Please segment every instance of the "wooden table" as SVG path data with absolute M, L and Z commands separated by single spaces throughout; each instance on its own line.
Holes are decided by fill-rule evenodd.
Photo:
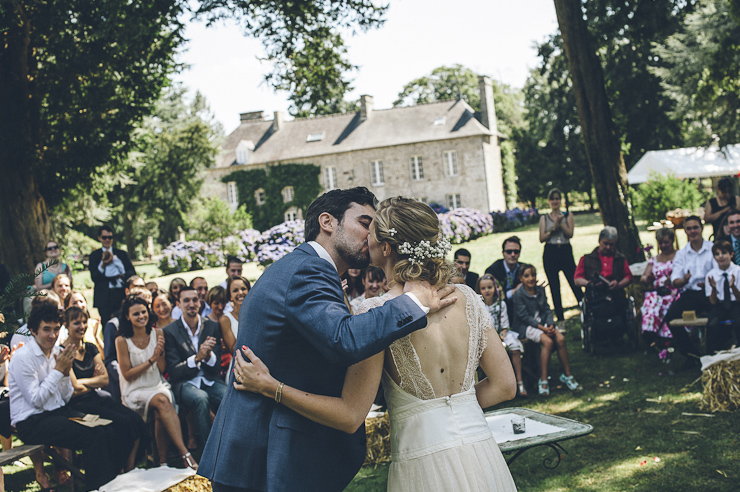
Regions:
M 491 411 L 484 413 L 487 419 L 502 452 L 507 455 L 513 455 L 506 459 L 509 465 L 524 452 L 533 448 L 543 446 L 553 449 L 557 456 L 556 462 L 551 458 L 543 459 L 543 466 L 549 469 L 553 469 L 557 467 L 567 451 L 561 446 L 560 442 L 584 436 L 590 434 L 593 430 L 593 426 L 573 420 L 524 408 L 515 407 Z M 498 425 L 494 428 L 492 422 L 498 420 L 497 424 L 503 424 L 500 417 L 508 414 L 513 414 L 525 417 L 526 424 L 535 423 L 527 428 L 527 433 L 520 435 L 515 435 L 509 419 L 502 433 Z M 538 424 L 543 424 L 547 427 L 553 426 L 539 435 L 531 435 L 530 430 Z

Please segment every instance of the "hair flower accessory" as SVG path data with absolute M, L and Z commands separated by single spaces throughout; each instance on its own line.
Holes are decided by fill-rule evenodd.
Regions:
M 388 230 L 389 235 L 392 237 L 394 237 L 397 232 L 398 231 L 394 228 L 392 228 Z
M 447 238 L 440 238 L 433 246 L 429 241 L 423 240 L 417 244 L 413 245 L 406 241 L 398 247 L 398 253 L 409 255 L 412 264 L 421 264 L 428 259 L 437 258 L 444 258 L 449 252 L 452 246 Z

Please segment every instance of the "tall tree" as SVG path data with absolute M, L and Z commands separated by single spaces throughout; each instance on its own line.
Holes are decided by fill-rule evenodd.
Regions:
M 436 68 L 428 75 L 413 80 L 404 86 L 393 106 L 422 104 L 445 100 L 452 100 L 461 97 L 470 105 L 475 112 L 480 112 L 480 97 L 478 75 L 469 68 L 458 64 L 451 66 L 441 66 Z M 504 137 L 500 142 L 502 157 L 503 178 L 508 207 L 512 209 L 516 201 L 515 144 L 512 140 L 515 130 L 523 126 L 522 92 L 505 84 L 492 79 L 492 86 L 498 130 Z
M 4 179 L 0 181 L 0 260 L 14 272 L 30 271 L 50 232 L 47 207 L 57 205 L 73 189 L 91 185 L 100 166 L 122 161 L 130 149 L 130 135 L 135 126 L 151 109 L 172 72 L 178 69 L 173 57 L 183 42 L 181 20 L 191 3 L 181 0 L 10 0 L 0 10 L 0 27 L 4 27 L 0 44 L 0 170 Z M 385 10 L 368 0 L 312 0 L 303 2 L 263 0 L 204 0 L 193 4 L 198 14 L 213 22 L 226 17 L 235 17 L 240 20 L 247 34 L 263 39 L 270 59 L 289 60 L 293 53 L 312 44 L 306 41 L 316 30 L 329 26 L 339 30 L 357 26 L 362 29 L 379 25 Z M 284 80 L 303 80 L 311 66 L 303 70 L 284 73 Z
M 615 131 L 605 87 L 602 67 L 593 47 L 586 25 L 580 1 L 572 0 L 554 0 L 558 22 L 568 60 L 588 158 L 593 177 L 600 209 L 604 223 L 616 227 L 619 232 L 618 246 L 629 260 L 635 261 L 643 258 L 639 236 L 631 211 L 627 174 L 618 139 Z

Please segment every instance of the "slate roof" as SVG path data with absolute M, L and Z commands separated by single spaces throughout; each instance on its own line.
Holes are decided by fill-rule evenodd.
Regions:
M 236 166 L 235 149 L 241 140 L 253 141 L 255 148 L 250 154 L 247 165 L 261 164 L 384 147 L 463 137 L 493 135 L 488 129 L 477 120 L 471 107 L 464 100 L 456 100 L 380 110 L 373 110 L 365 121 L 361 121 L 360 112 L 340 114 L 284 121 L 280 130 L 273 132 L 272 121 L 245 121 L 225 139 L 218 167 Z M 307 142 L 307 135 L 324 133 L 323 140 Z

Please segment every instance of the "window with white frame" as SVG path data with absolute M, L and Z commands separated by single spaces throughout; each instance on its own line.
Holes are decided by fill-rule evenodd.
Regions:
M 297 219 L 298 217 L 298 211 L 296 207 L 290 207 L 284 214 L 284 219 L 286 222 L 289 221 L 293 221 Z
M 409 158 L 411 174 L 411 179 L 414 181 L 418 181 L 423 180 L 424 176 L 423 172 L 422 157 L 420 156 L 413 156 Z
M 237 209 L 239 204 L 238 195 L 238 191 L 237 186 L 235 182 L 227 182 L 227 202 L 232 210 Z
M 380 186 L 385 184 L 384 181 L 383 162 L 378 160 L 371 162 L 371 182 L 373 186 Z
M 325 191 L 329 191 L 337 188 L 337 175 L 335 167 L 326 167 L 324 170 L 324 177 Z
M 255 200 L 257 205 L 263 205 L 265 202 L 265 194 L 264 189 L 260 188 L 260 189 L 256 190 L 254 194 Z
M 293 201 L 294 197 L 294 190 L 292 186 L 287 186 L 283 188 L 282 193 L 284 203 L 288 203 Z
M 462 207 L 461 202 L 461 195 L 459 194 L 448 194 L 447 196 L 446 194 L 447 202 L 447 208 L 451 210 L 453 209 Z
M 458 176 L 459 172 L 458 170 L 457 153 L 456 151 L 445 151 L 443 154 L 443 158 L 444 170 L 445 176 L 450 177 Z

